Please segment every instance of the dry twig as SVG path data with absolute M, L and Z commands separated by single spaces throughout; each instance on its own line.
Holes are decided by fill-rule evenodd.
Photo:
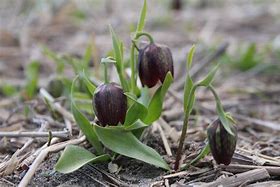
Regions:
M 49 136 L 49 132 L 32 132 L 34 131 L 28 132 L 23 132 L 17 131 L 19 132 L 0 132 L 0 137 L 19 138 L 17 137 L 47 137 Z M 69 136 L 69 131 L 63 130 L 65 131 L 55 131 L 51 132 L 53 137 L 68 138 Z
M 220 186 L 235 187 L 244 184 L 246 184 L 269 178 L 270 178 L 270 176 L 266 169 L 262 168 L 260 169 L 256 169 L 239 174 L 238 174 L 235 176 L 230 177 L 226 178 L 220 178 L 217 180 L 213 182 L 206 184 L 200 186 L 204 187 L 213 187 Z

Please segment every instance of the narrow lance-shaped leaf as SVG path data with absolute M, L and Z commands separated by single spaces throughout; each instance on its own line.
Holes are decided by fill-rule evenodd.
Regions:
M 138 32 L 142 32 L 145 25 L 145 21 L 147 10 L 147 4 L 146 0 L 144 0 L 144 3 L 141 10 L 140 18 L 139 18 L 136 31 Z
M 90 123 L 88 119 L 79 111 L 75 103 L 73 95 L 74 90 L 74 86 L 77 79 L 77 76 L 73 81 L 71 91 L 71 107 L 74 118 L 77 123 L 82 131 L 85 135 L 87 139 L 96 150 L 99 155 L 102 154 L 103 151 L 101 143 L 99 141 L 95 131 L 93 127 Z
M 130 131 L 138 129 L 143 129 L 147 127 L 148 127 L 148 125 L 143 123 L 141 120 L 138 120 L 132 124 L 127 126 L 123 126 L 125 131 Z
M 164 97 L 167 91 L 173 80 L 172 74 L 169 72 L 168 72 L 162 85 L 158 88 L 156 92 L 152 98 L 148 106 L 148 113 L 144 119 L 142 119 L 143 122 L 147 124 L 150 124 L 156 120 L 160 117 L 162 111 L 162 107 L 164 99 Z
M 97 156 L 93 154 L 87 150 L 81 147 L 73 145 L 68 145 L 63 152 L 61 156 L 55 166 L 55 170 L 61 173 L 65 173 L 64 174 L 72 172 L 76 170 L 89 163 L 98 163 L 105 162 L 109 160 L 110 160 L 110 156 L 107 154 Z
M 230 124 L 221 105 L 221 103 L 218 104 L 217 100 L 216 102 L 217 104 L 216 109 L 219 116 L 219 118 L 221 121 L 224 127 L 227 131 L 229 133 L 234 136 L 234 134 L 231 129 L 230 126 Z
M 28 99 L 31 99 L 34 95 L 36 91 L 38 82 L 39 72 L 40 63 L 37 61 L 33 61 L 32 63 L 28 64 L 26 69 L 25 74 L 27 78 L 26 88 L 26 92 Z
M 190 97 L 189 100 L 189 104 L 187 106 L 186 111 L 190 114 L 192 110 L 193 106 L 195 102 L 195 94 L 196 88 L 199 86 L 195 85 L 194 85 L 189 96 Z
M 184 89 L 184 110 L 189 112 L 190 113 L 195 101 L 195 98 L 194 93 L 197 87 L 200 86 L 204 86 L 206 87 L 210 85 L 214 79 L 214 77 L 218 69 L 219 65 L 218 63 L 206 76 L 205 78 L 200 81 L 196 84 L 194 84 L 189 74 L 187 76 Z M 191 57 L 191 53 L 190 51 L 190 55 Z M 191 62 L 191 59 L 190 60 Z
M 90 115 L 94 115 L 92 104 L 92 97 L 85 93 L 81 92 L 74 92 L 74 95 L 73 95 L 77 109 L 83 112 L 85 112 Z
M 121 45 L 112 27 L 109 25 L 110 30 L 113 44 L 114 57 L 116 62 L 116 67 L 119 77 L 121 84 L 124 90 L 126 91 L 128 90 L 126 81 L 125 81 L 123 73 L 123 67 L 122 56 L 122 52 Z
M 128 110 L 126 114 L 126 118 L 124 124 L 124 126 L 129 126 L 136 122 L 139 119 L 143 119 L 147 114 L 147 109 L 144 105 L 139 102 L 132 96 L 128 93 L 125 93 L 126 96 L 134 102 L 130 108 Z
M 90 81 L 85 73 L 85 71 L 84 71 L 79 75 L 80 79 L 82 79 L 83 82 L 86 86 L 88 90 L 92 97 L 93 95 L 93 94 L 96 88 L 96 86 Z
M 140 96 L 137 100 L 138 102 L 142 104 L 147 108 L 149 104 L 150 99 L 149 92 L 149 88 L 145 86 L 146 87 L 141 88 L 141 92 L 140 90 L 141 94 Z
M 214 79 L 214 77 L 219 67 L 219 64 L 217 64 L 207 75 L 204 79 L 198 82 L 199 87 L 200 86 L 204 86 L 206 87 L 210 85 Z
M 109 27 L 112 39 L 113 46 L 113 50 L 116 63 L 117 70 L 118 72 L 121 71 L 122 67 L 122 61 L 121 63 L 122 58 L 121 55 L 121 51 L 118 39 L 112 27 L 111 26 L 110 24 Z
M 104 64 L 116 63 L 116 60 L 113 59 L 113 57 L 109 57 L 111 56 L 105 58 L 101 58 L 101 63 Z
M 192 107 L 194 103 L 195 98 L 194 96 L 190 96 L 191 92 L 191 91 L 193 88 L 194 84 L 192 79 L 190 75 L 190 69 L 192 65 L 193 58 L 195 51 L 195 45 L 193 45 L 190 50 L 188 54 L 187 61 L 187 74 L 184 87 L 184 111 L 186 112 L 187 109 Z M 189 97 L 190 97 L 190 101 L 188 101 Z M 187 106 L 190 105 L 189 107 Z
M 119 41 L 119 45 L 121 56 L 121 62 L 123 62 L 124 50 L 124 45 L 122 41 Z M 123 69 L 123 64 L 122 67 Z
M 227 117 L 227 115 L 224 111 L 223 106 L 222 108 L 222 104 L 216 92 L 212 86 L 211 84 L 209 87 L 209 88 L 214 96 L 216 101 L 216 110 L 218 114 L 219 118 L 227 132 L 233 136 L 234 136 L 234 134 L 231 129 L 230 126 L 231 125 Z
M 94 127 L 95 127 L 97 134 L 100 140 L 106 147 L 115 152 L 122 155 L 132 158 L 137 159 L 156 166 L 164 169 L 169 170 L 169 168 L 167 164 L 155 150 L 140 142 L 131 132 L 127 132 L 117 127 L 108 127 L 106 128 L 95 125 Z
M 188 100 L 190 96 L 191 92 L 192 88 L 193 90 L 194 85 L 192 80 L 189 74 L 186 77 L 184 88 L 184 109 L 185 113 L 188 107 L 187 106 L 192 104 L 187 102 L 189 102 Z M 191 101 L 194 102 L 194 98 L 192 95 Z
M 190 50 L 188 55 L 187 68 L 188 73 L 189 75 L 189 71 L 192 65 L 193 58 L 195 51 L 196 47 L 195 49 L 195 45 L 193 45 Z

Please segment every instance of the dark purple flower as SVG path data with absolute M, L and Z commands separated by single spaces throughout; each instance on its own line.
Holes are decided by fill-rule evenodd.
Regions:
M 237 137 L 237 131 L 236 126 L 232 125 L 231 129 L 234 134 L 234 136 L 227 132 L 226 130 L 219 119 L 217 119 L 208 127 L 207 132 L 211 152 L 217 164 L 220 164 L 229 165 L 230 163 L 236 147 Z
M 118 84 L 114 83 L 106 83 L 99 85 L 96 89 L 93 98 L 93 108 L 97 117 L 97 118 L 102 126 L 111 125 L 116 125 L 119 123 L 124 123 L 127 109 L 127 99 L 122 89 Z
M 163 83 L 164 80 L 166 75 L 169 71 L 174 75 L 172 54 L 170 50 L 167 46 L 159 45 L 157 45 L 153 43 L 151 43 L 144 48 L 139 51 L 138 65 L 139 75 L 141 82 L 143 86 L 145 85 L 149 87 L 150 88 L 156 85 L 159 80 Z

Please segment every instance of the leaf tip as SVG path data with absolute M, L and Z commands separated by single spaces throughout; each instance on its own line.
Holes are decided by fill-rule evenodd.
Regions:
M 187 56 L 187 69 L 189 72 L 190 67 L 191 69 L 193 58 L 196 48 L 195 44 L 193 44 L 189 51 L 189 52 Z

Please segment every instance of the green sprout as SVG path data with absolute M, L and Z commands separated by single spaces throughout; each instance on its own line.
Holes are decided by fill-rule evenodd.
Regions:
M 184 143 L 187 133 L 187 131 L 189 120 L 190 115 L 193 109 L 194 104 L 195 100 L 195 92 L 197 88 L 201 87 L 205 87 L 209 89 L 212 93 L 215 99 L 216 103 L 216 110 L 222 125 L 227 133 L 231 135 L 235 135 L 235 134 L 232 130 L 232 123 L 230 119 L 232 119 L 230 115 L 225 112 L 222 106 L 222 104 L 219 97 L 212 84 L 215 75 L 219 67 L 219 63 L 201 80 L 196 83 L 194 83 L 191 76 L 190 75 L 189 70 L 191 69 L 193 58 L 195 51 L 195 46 L 192 46 L 188 55 L 187 62 L 187 74 L 184 89 L 184 109 L 185 115 L 183 125 L 183 127 L 177 151 L 176 158 L 174 166 L 174 170 L 178 170 L 180 167 L 180 162 L 183 149 Z M 203 150 L 191 163 L 194 163 L 201 159 L 201 158 L 209 153 L 208 143 Z

